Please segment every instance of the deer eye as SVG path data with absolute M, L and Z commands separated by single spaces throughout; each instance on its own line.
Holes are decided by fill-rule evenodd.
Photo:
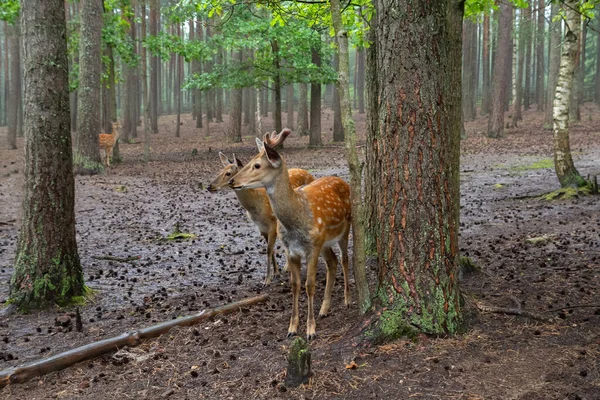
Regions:
M 227 171 L 226 176 L 231 176 L 231 174 L 232 173 L 228 172 Z
M 255 169 L 260 169 L 261 166 L 260 163 L 256 163 L 254 166 Z

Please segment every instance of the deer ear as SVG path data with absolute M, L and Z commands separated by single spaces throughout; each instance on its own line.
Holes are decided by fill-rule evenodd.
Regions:
M 219 152 L 219 157 L 224 167 L 226 167 L 230 165 L 231 164 L 227 157 L 221 152 Z
M 233 158 L 234 162 L 239 168 L 243 168 L 244 164 L 243 162 L 236 157 L 235 153 L 233 153 Z
M 268 161 L 269 161 L 274 168 L 279 168 L 281 165 L 282 160 L 279 154 L 273 148 L 266 144 L 264 144 L 264 146 Z
M 263 143 L 260 139 L 256 138 L 255 140 L 256 140 L 257 147 L 259 152 L 261 152 L 262 151 L 264 147 Z

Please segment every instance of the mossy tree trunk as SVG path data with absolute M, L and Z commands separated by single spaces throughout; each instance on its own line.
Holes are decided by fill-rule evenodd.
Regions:
M 358 156 L 356 148 L 356 131 L 352 113 L 350 93 L 349 72 L 350 61 L 349 57 L 348 32 L 343 28 L 340 0 L 331 0 L 331 13 L 334 30 L 337 38 L 338 52 L 336 58 L 339 75 L 335 91 L 339 108 L 340 119 L 343 126 L 341 139 L 345 141 L 346 155 L 350 173 L 351 200 L 352 206 L 353 254 L 353 269 L 357 294 L 357 300 L 360 312 L 365 313 L 371 306 L 368 282 L 366 278 L 366 263 L 364 217 L 364 207 L 362 199 L 362 164 Z
M 25 106 L 24 124 L 25 132 L 25 191 L 23 199 L 22 222 L 13 274 L 10 285 L 11 299 L 22 308 L 31 308 L 68 301 L 71 297 L 81 295 L 84 290 L 83 276 L 76 244 L 74 202 L 74 183 L 71 145 L 67 45 L 64 0 L 29 0 L 21 3 L 21 18 L 24 38 Z
M 577 0 L 568 0 L 562 5 L 566 20 L 557 85 L 553 105 L 553 132 L 555 172 L 562 187 L 573 185 L 581 186 L 585 181 L 578 172 L 574 165 L 570 149 L 569 134 L 569 111 L 571 99 L 571 91 L 573 86 L 576 58 L 578 54 L 578 38 L 581 31 L 581 16 L 577 7 Z
M 100 108 L 101 90 L 100 84 L 101 66 L 101 42 L 103 11 L 103 0 L 82 0 L 81 14 L 80 43 L 79 83 L 77 103 L 77 125 L 75 137 L 74 164 L 75 172 L 85 174 L 96 174 L 103 171 L 103 167 L 98 145 L 98 136 L 101 132 Z
M 378 123 L 370 123 L 367 140 L 374 151 L 367 159 L 371 192 L 378 191 L 372 213 L 378 222 L 374 235 L 378 256 L 379 278 L 377 294 L 377 307 L 370 330 L 364 333 L 371 341 L 380 342 L 419 332 L 436 335 L 456 333 L 461 325 L 461 303 L 458 283 L 459 169 L 459 152 L 461 113 L 461 30 L 463 13 L 462 2 L 451 0 L 428 3 L 392 0 L 376 0 L 377 14 L 375 24 L 376 68 L 368 68 L 371 74 L 376 73 L 377 88 L 371 110 L 376 114 Z M 415 42 L 420 44 L 415 52 Z

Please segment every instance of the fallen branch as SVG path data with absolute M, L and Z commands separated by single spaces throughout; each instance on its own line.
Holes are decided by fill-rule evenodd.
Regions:
M 546 317 L 542 315 L 520 309 L 507 308 L 485 305 L 478 302 L 474 302 L 479 310 L 485 312 L 496 313 L 521 316 L 533 319 L 542 321 L 547 322 L 551 321 L 551 318 Z
M 109 256 L 94 256 L 91 258 L 93 258 L 97 260 L 105 260 L 129 263 L 133 261 L 138 261 L 140 260 L 140 256 L 123 257 Z
M 64 352 L 45 359 L 36 361 L 20 366 L 9 368 L 0 372 L 0 388 L 13 383 L 22 383 L 34 377 L 61 370 L 75 364 L 127 346 L 137 346 L 142 340 L 160 336 L 176 326 L 189 326 L 197 324 L 202 321 L 221 314 L 231 313 L 248 306 L 268 300 L 269 295 L 265 294 L 249 298 L 210 310 L 205 310 L 197 314 L 168 321 L 135 331 L 128 332 L 115 337 L 99 341 Z

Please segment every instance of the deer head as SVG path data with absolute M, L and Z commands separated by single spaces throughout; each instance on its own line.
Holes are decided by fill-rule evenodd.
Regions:
M 271 133 L 265 134 L 262 143 L 257 137 L 256 141 L 259 153 L 229 181 L 229 186 L 235 190 L 266 187 L 270 185 L 278 175 L 282 173 L 284 164 L 279 154 L 274 148 L 283 142 L 291 132 L 289 129 L 284 129 L 279 134 Z
M 244 164 L 233 153 L 233 162 L 228 159 L 222 152 L 219 152 L 219 157 L 223 166 L 223 168 L 216 177 L 206 189 L 210 192 L 215 192 L 221 190 L 228 185 L 228 183 L 238 172 L 238 171 L 244 167 Z
M 121 127 L 120 123 L 117 121 L 113 121 L 112 124 L 112 134 L 113 134 L 118 138 L 120 135 L 119 130 Z

